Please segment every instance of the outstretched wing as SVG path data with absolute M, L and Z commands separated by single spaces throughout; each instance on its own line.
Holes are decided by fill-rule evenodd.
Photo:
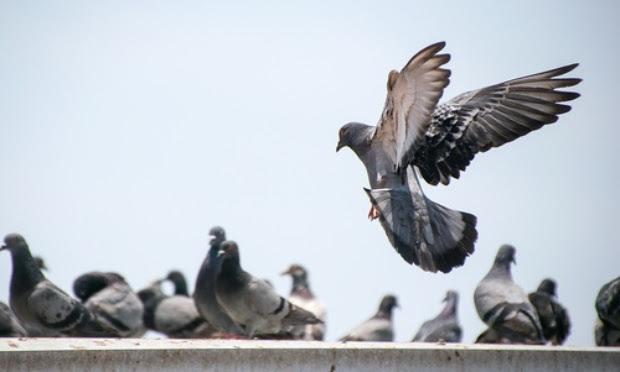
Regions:
M 558 88 L 570 87 L 579 83 L 582 79 L 574 78 L 557 78 L 575 69 L 579 64 L 574 64 L 511 80 L 474 91 L 466 92 L 439 106 L 433 113 L 426 134 L 426 143 L 418 149 L 413 161 L 427 182 L 435 185 L 440 182 L 446 185 L 450 183 L 450 177 L 459 178 L 460 171 L 464 171 L 474 157 L 476 153 L 500 146 L 533 131 L 558 120 L 558 115 L 568 112 L 572 107 L 558 102 L 570 101 L 580 96 L 577 92 L 558 91 Z
M 373 140 L 381 142 L 381 146 L 388 155 L 396 167 L 400 168 L 410 162 L 409 157 L 414 154 L 425 134 L 430 121 L 431 115 L 443 93 L 443 89 L 449 84 L 450 70 L 441 68 L 450 58 L 449 54 L 436 54 L 445 47 L 445 42 L 439 42 L 425 48 L 412 57 L 400 73 L 394 70 L 389 73 L 387 86 L 388 92 L 384 108 Z

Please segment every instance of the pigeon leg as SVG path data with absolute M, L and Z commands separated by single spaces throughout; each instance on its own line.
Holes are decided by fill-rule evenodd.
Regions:
M 380 216 L 380 214 L 378 210 L 372 205 L 368 214 L 368 217 L 371 221 L 379 218 Z

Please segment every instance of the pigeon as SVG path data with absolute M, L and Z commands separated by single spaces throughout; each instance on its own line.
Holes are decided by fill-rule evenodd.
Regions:
M 474 293 L 474 301 L 477 312 L 481 320 L 500 334 L 510 339 L 512 343 L 529 344 L 544 344 L 544 339 L 540 323 L 535 309 L 529 301 L 526 292 L 513 281 L 510 269 L 511 263 L 516 263 L 515 258 L 516 249 L 510 245 L 503 245 L 499 249 L 492 267 L 488 273 L 477 286 Z
M 174 286 L 174 294 L 177 295 L 189 296 L 189 293 L 185 276 L 181 272 L 177 270 L 173 270 L 168 273 L 166 279 L 172 282 Z
M 297 264 L 293 264 L 284 272 L 280 275 L 290 275 L 293 281 L 291 292 L 288 298 L 290 302 L 313 313 L 322 323 L 312 325 L 296 326 L 290 331 L 295 339 L 311 341 L 313 340 L 320 341 L 324 339 L 326 328 L 325 324 L 327 312 L 326 305 L 312 293 L 309 286 L 307 270 L 302 266 Z
M 595 328 L 595 337 L 597 346 L 620 346 L 620 277 L 619 277 L 602 286 L 597 296 L 595 303 L 595 307 L 598 315 L 597 324 Z
M 255 277 L 243 270 L 240 264 L 239 248 L 235 241 L 226 241 L 221 244 L 218 254 L 222 259 L 221 266 L 215 281 L 216 298 L 221 306 L 235 323 L 243 330 L 243 334 L 249 339 L 259 336 L 264 337 L 280 337 L 290 326 L 322 323 L 321 321 L 310 312 L 295 305 L 276 293 L 272 287 L 263 280 Z
M 11 253 L 13 266 L 10 287 L 10 304 L 11 308 L 19 320 L 26 328 L 30 327 L 38 331 L 42 336 L 51 337 L 64 335 L 82 337 L 114 337 L 118 336 L 114 330 L 107 327 L 98 321 L 97 317 L 82 304 L 45 278 L 38 267 L 31 254 L 25 239 L 19 234 L 9 234 L 4 239 L 4 245 L 0 250 L 7 250 Z
M 478 152 L 497 147 L 558 120 L 558 115 L 570 111 L 570 106 L 558 103 L 579 98 L 579 93 L 555 90 L 578 84 L 582 79 L 558 77 L 573 70 L 578 64 L 573 64 L 464 93 L 438 106 L 444 88 L 449 84 L 450 70 L 443 67 L 450 59 L 450 54 L 440 53 L 446 42 L 439 42 L 425 48 L 412 57 L 401 71 L 392 70 L 388 76 L 386 101 L 377 127 L 351 121 L 340 128 L 337 151 L 347 146 L 359 157 L 367 171 L 371 189 L 364 189 L 372 205 L 368 218 L 379 219 L 391 244 L 407 263 L 417 265 L 426 271 L 447 273 L 455 267 L 463 265 L 466 258 L 474 252 L 474 244 L 478 235 L 476 228 L 477 218 L 471 214 L 450 209 L 427 198 L 422 191 L 414 165 L 427 183 L 448 185 L 452 177 L 458 178 Z
M 377 313 L 372 317 L 354 328 L 345 336 L 339 339 L 339 341 L 381 341 L 390 342 L 394 340 L 394 332 L 392 318 L 392 311 L 394 307 L 398 307 L 397 298 L 393 295 L 385 295 L 381 301 Z
M 141 337 L 147 329 L 143 326 L 143 317 L 144 307 L 138 296 L 131 288 L 122 276 L 113 272 L 102 272 L 94 271 L 79 276 L 73 283 L 74 294 L 83 302 L 84 306 L 94 314 L 108 327 L 116 330 L 117 334 L 122 337 Z
M 157 280 L 147 287 L 139 291 L 138 295 L 144 306 L 143 322 L 147 328 L 163 334 L 171 338 L 211 338 L 216 332 L 214 328 L 199 314 L 193 299 L 189 296 L 179 295 L 167 296 L 162 290 L 161 286 L 162 280 Z
M 434 318 L 423 323 L 422 325 L 414 337 L 412 341 L 417 342 L 448 342 L 457 343 L 461 341 L 462 337 L 462 330 L 457 318 L 458 293 L 454 291 L 448 291 L 444 300 L 447 303 L 441 313 Z
M 0 337 L 23 337 L 28 335 L 26 331 L 19 322 L 8 305 L 7 306 L 4 302 L 0 302 Z
M 197 275 L 193 297 L 199 312 L 211 325 L 220 331 L 228 334 L 239 335 L 243 334 L 242 330 L 230 317 L 217 301 L 215 291 L 215 279 L 221 263 L 221 258 L 218 254 L 221 245 L 226 239 L 226 235 L 223 228 L 216 226 L 209 231 L 210 239 L 210 247 L 208 252 Z
M 567 310 L 557 301 L 556 294 L 556 282 L 551 279 L 544 279 L 540 284 L 536 291 L 529 294 L 528 299 L 535 308 L 539 318 L 545 340 L 549 341 L 554 345 L 560 345 L 564 343 L 570 332 L 571 325 Z

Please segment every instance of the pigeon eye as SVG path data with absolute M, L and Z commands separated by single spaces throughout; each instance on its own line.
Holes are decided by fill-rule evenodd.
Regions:
M 340 129 L 339 134 L 340 137 L 343 137 L 345 135 L 346 129 Z

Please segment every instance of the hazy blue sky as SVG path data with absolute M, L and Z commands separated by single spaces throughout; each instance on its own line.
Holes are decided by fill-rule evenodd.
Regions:
M 271 280 L 281 294 L 288 294 L 290 281 L 277 275 L 294 261 L 308 267 L 313 291 L 329 305 L 327 340 L 334 340 L 374 312 L 383 293 L 396 293 L 402 305 L 395 313 L 397 341 L 410 340 L 422 322 L 440 312 L 445 291 L 452 288 L 460 292 L 459 315 L 464 327 L 464 342 L 472 342 L 485 327 L 475 313 L 472 297 L 475 286 L 488 271 L 499 245 L 509 242 L 518 248 L 514 279 L 531 292 L 545 276 L 557 279 L 560 301 L 567 306 L 574 324 L 568 345 L 593 345 L 594 299 L 601 285 L 620 275 L 619 229 L 620 151 L 618 87 L 620 83 L 620 5 L 617 1 L 581 2 L 445 2 L 382 1 L 378 2 L 262 2 L 75 1 L 2 1 L 0 11 L 0 235 L 17 231 L 25 236 L 33 253 L 43 255 L 51 269 L 47 276 L 68 291 L 74 278 L 89 270 L 117 270 L 137 289 L 174 268 L 187 273 L 191 287 L 207 249 L 208 229 L 220 224 L 240 246 L 243 267 L 254 274 Z M 379 223 L 366 220 L 370 204 L 361 187 L 368 186 L 364 167 L 350 150 L 335 152 L 338 129 L 349 120 L 376 124 L 384 103 L 388 71 L 401 68 L 417 50 L 440 40 L 446 40 L 452 75 L 444 100 L 466 91 L 574 62 L 582 63 L 571 75 L 585 79 L 576 89 L 583 95 L 559 122 L 499 149 L 478 155 L 465 173 L 447 187 L 422 186 L 429 197 L 445 206 L 477 214 L 479 237 L 474 255 L 450 274 L 432 274 L 405 263 L 391 247 Z M 9 253 L 0 254 L 0 300 L 7 301 L 11 267 Z

